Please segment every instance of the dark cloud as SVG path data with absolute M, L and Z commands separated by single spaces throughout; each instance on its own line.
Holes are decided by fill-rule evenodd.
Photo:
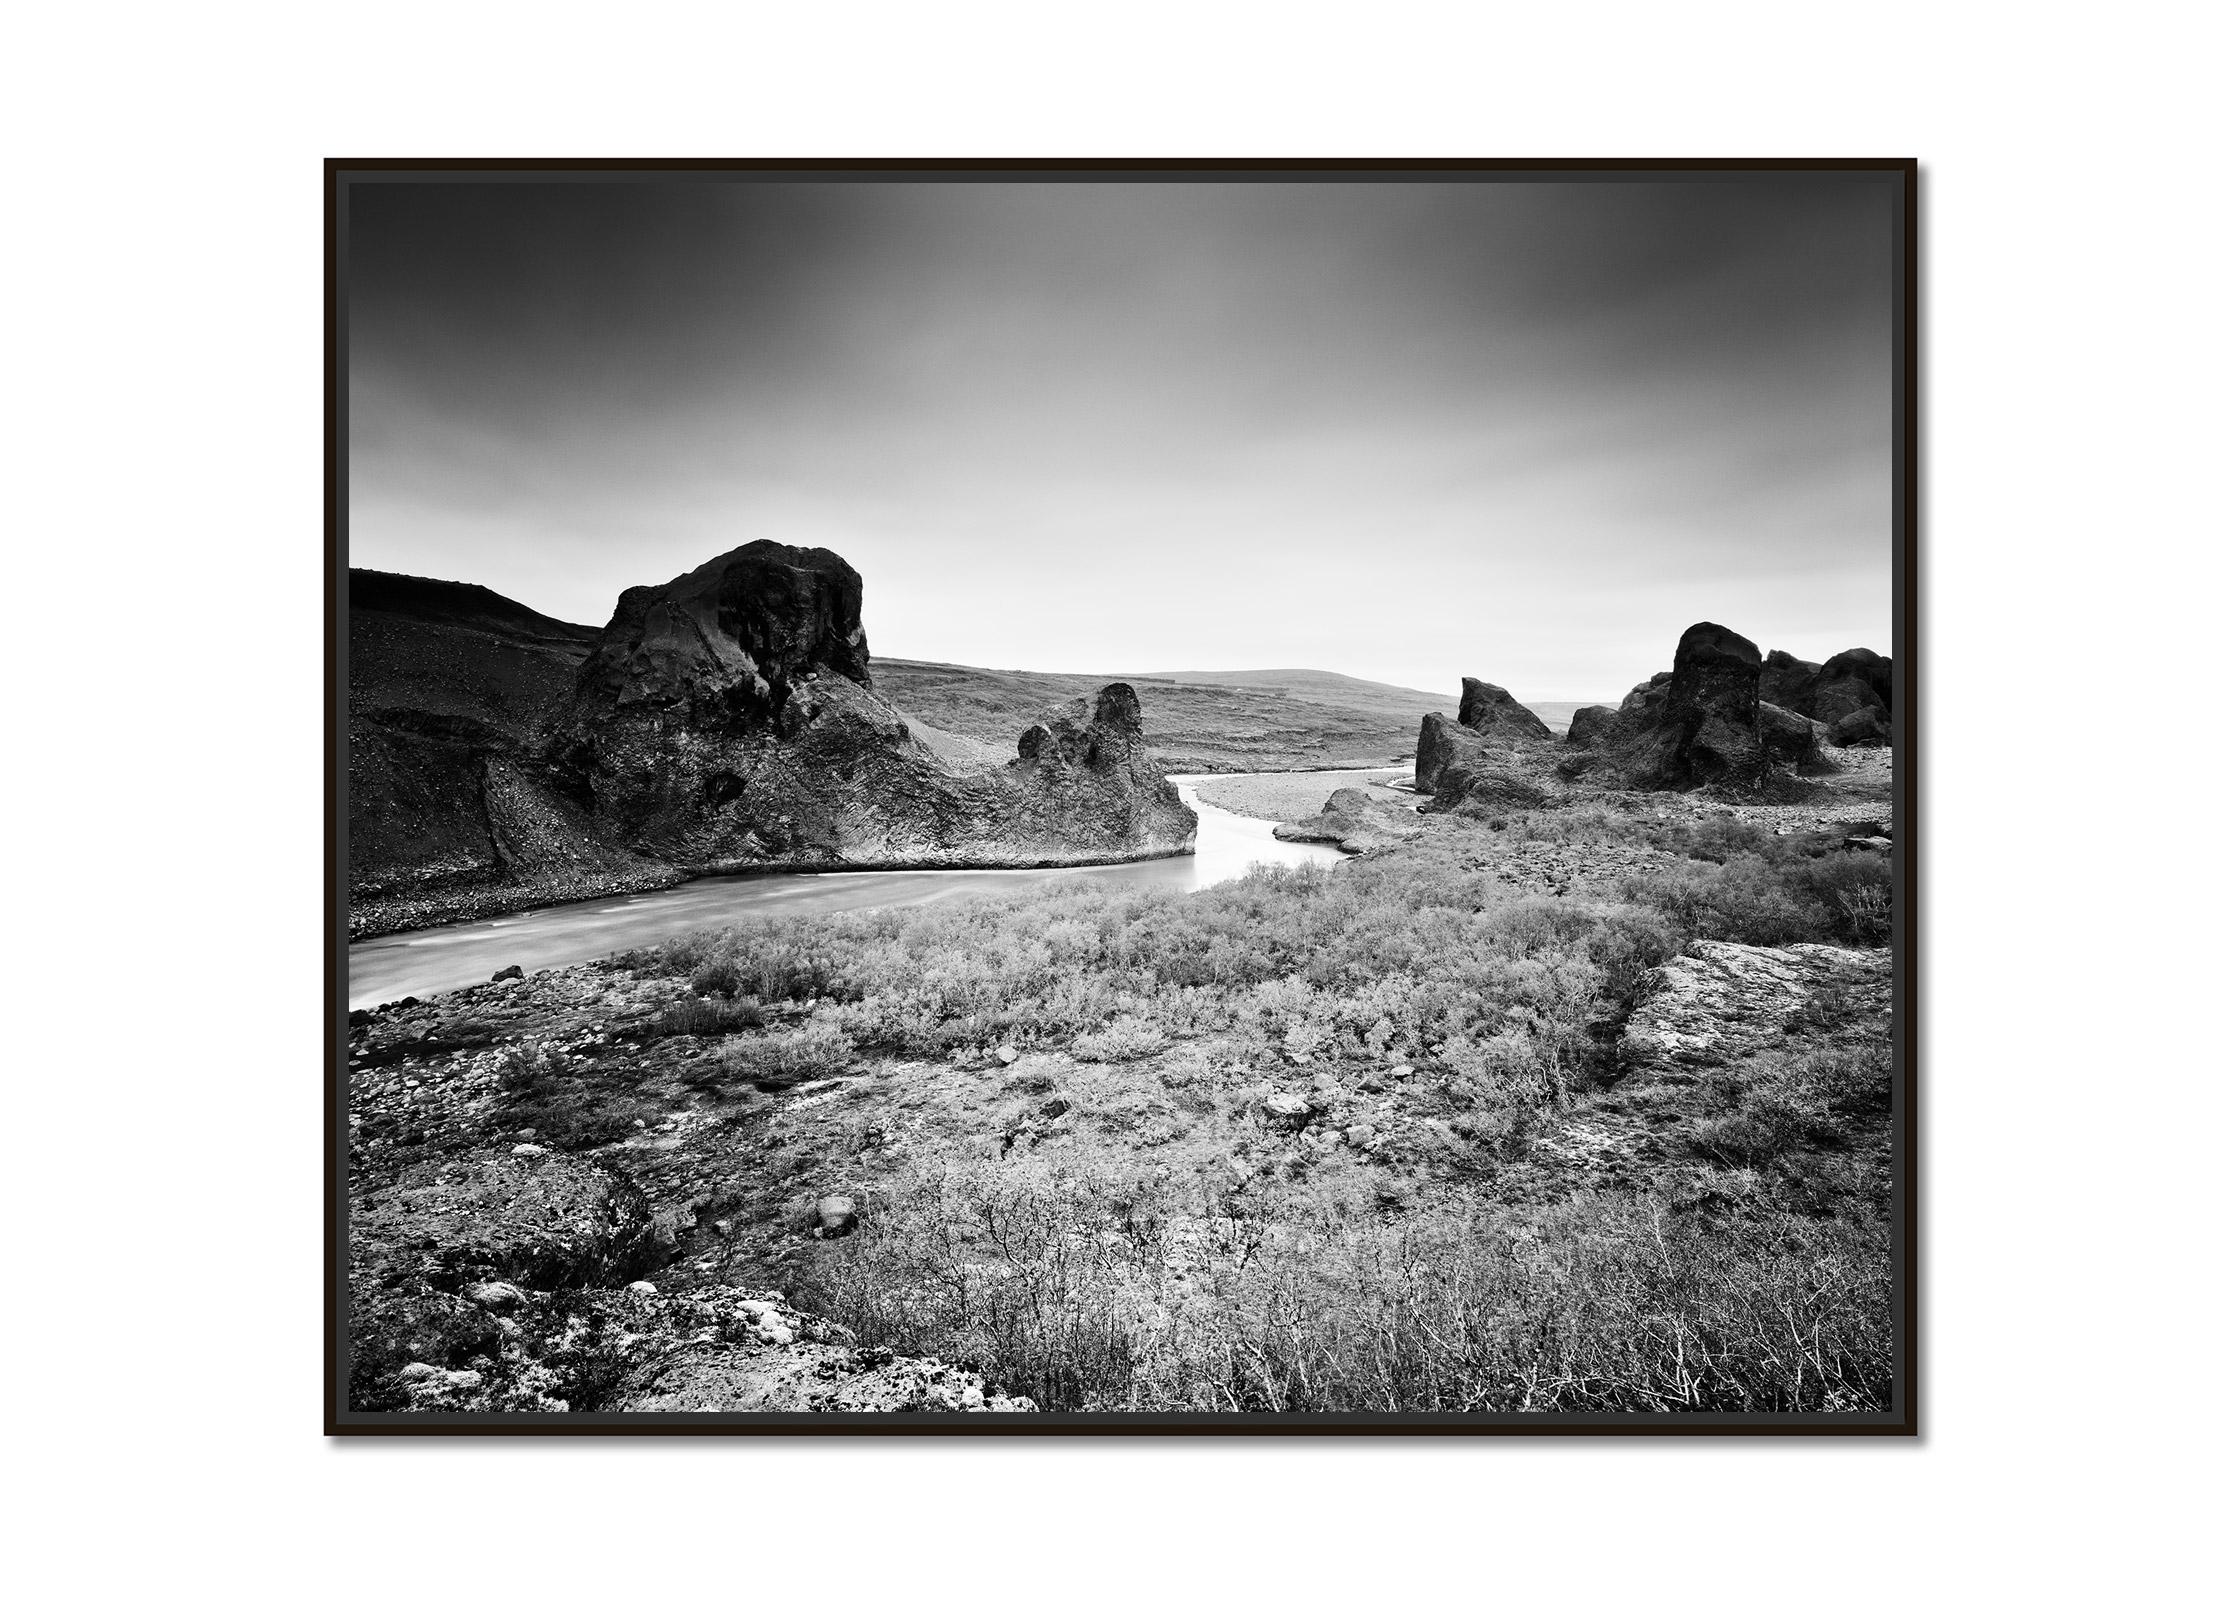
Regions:
M 883 652 L 1056 670 L 1313 665 L 1443 689 L 1466 670 L 1541 696 L 1612 695 L 1657 666 L 1685 625 L 1709 616 L 1804 654 L 1889 641 L 1892 191 L 1885 182 L 1075 184 L 753 182 L 357 186 L 348 214 L 353 561 L 481 582 L 561 616 L 601 621 L 622 586 L 663 579 L 755 536 L 830 545 L 864 571 L 873 647 Z

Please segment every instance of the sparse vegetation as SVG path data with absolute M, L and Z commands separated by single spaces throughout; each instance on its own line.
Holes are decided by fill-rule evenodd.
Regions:
M 807 1281 L 816 1305 L 869 1337 L 970 1366 L 1046 1408 L 1213 1411 L 1840 1411 L 1885 1406 L 1890 1363 L 1884 1234 L 1858 1221 L 1807 1219 L 1764 1208 L 1730 1216 L 1676 1211 L 1655 1195 L 1590 1197 L 1527 1213 L 1477 1208 L 1384 1220 L 1369 1184 L 1327 1182 L 1297 1194 L 1276 1213 L 1238 1215 L 1217 1196 L 1087 1162 L 1012 1161 L 994 1165 L 914 1164 L 893 1178 L 862 1231 L 818 1257 Z
M 1266 869 L 1193 895 L 1109 889 L 1091 880 L 924 907 L 749 921 L 605 962 L 573 1024 L 506 1039 L 477 1011 L 368 1045 L 395 1073 L 477 1039 L 452 1072 L 487 1072 L 490 1128 L 633 1172 L 696 1251 L 690 1284 L 767 1283 L 866 1341 L 955 1365 L 1046 1408 L 1231 1411 L 1880 1410 L 1889 1383 L 1887 987 L 1842 962 L 1753 1050 L 1661 1076 L 1634 1071 L 1618 1035 L 1690 939 L 1872 946 L 1888 940 L 1889 861 L 1831 829 L 1777 833 L 1721 813 L 1675 819 L 1615 796 L 1610 802 L 1493 818 L 1437 817 L 1406 846 L 1334 869 Z M 594 1405 L 626 1376 L 619 1365 L 538 1392 Z M 1519 887 L 1525 864 L 1615 862 L 1544 891 Z M 400 1084 L 369 1127 L 394 1139 L 420 1091 Z M 845 1229 L 822 1226 L 821 1199 L 838 1192 L 861 1207 Z

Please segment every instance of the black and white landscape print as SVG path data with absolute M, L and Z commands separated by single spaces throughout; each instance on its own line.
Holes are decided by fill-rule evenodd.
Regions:
M 345 172 L 337 203 L 345 771 L 335 789 L 348 934 L 338 1416 L 381 1423 L 636 1422 L 915 1413 L 999 1431 L 1067 1419 L 1505 1422 L 1785 1418 L 1886 1426 L 1905 1414 L 1903 1038 L 1893 1001 L 1907 644 L 1892 633 L 1906 433 L 1905 173 L 1866 170 L 1236 173 Z

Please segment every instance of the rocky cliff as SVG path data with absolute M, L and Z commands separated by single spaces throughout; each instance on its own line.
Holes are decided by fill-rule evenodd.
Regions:
M 1017 759 L 989 770 L 966 771 L 939 758 L 874 689 L 861 619 L 861 579 L 833 553 L 756 541 L 657 588 L 628 590 L 584 665 L 549 748 L 562 793 L 611 837 L 646 856 L 695 872 L 770 866 L 1028 866 L 1128 860 L 1188 851 L 1196 818 L 1146 756 L 1135 692 L 1119 683 L 1054 711 L 1019 737 Z
M 1146 755 L 1134 691 L 1118 683 L 1048 712 L 1021 736 L 1014 759 L 967 760 L 957 740 L 946 757 L 915 736 L 874 685 L 861 617 L 862 580 L 837 554 L 756 541 L 663 585 L 628 589 L 603 630 L 557 622 L 480 587 L 366 572 L 351 573 L 349 862 L 354 936 L 671 883 L 703 871 L 830 866 L 1029 866 L 1121 861 L 1188 852 L 1196 818 Z

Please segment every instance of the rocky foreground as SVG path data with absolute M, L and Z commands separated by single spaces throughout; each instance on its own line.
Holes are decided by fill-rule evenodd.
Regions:
M 1575 1208 L 1584 1197 L 1642 1195 L 1665 1207 L 1758 1208 L 1830 1188 L 1871 1209 L 1887 1176 L 1888 949 L 1694 939 L 1617 1008 L 1583 1019 L 1580 1091 L 1515 1105 L 1485 1099 L 1494 1056 L 1381 1030 L 1335 1035 L 1312 1007 L 1287 1027 L 1264 1011 L 1312 997 L 1253 987 L 1059 1033 L 972 1016 L 867 1019 L 877 1000 L 731 999 L 708 967 L 631 954 L 353 1014 L 350 1031 L 353 1397 L 361 1410 L 706 1412 L 926 1409 L 999 1412 L 1033 1403 L 954 1355 L 935 1312 L 910 1312 L 908 1341 L 861 1339 L 842 1308 L 920 1292 L 885 1281 L 900 1240 L 948 1237 L 912 1208 L 937 1202 L 942 1181 L 1056 1183 L 1035 1205 L 1062 1203 L 1069 1174 L 1095 1174 L 1105 1196 L 1179 1189 L 1208 1196 L 1217 1217 L 1282 1217 L 1326 1194 L 1401 1226 L 1485 1206 Z M 1745 807 L 1697 795 L 1619 796 L 1636 810 L 1558 808 L 1511 825 L 1399 807 L 1413 832 L 1370 849 L 1369 859 L 1468 887 L 1492 916 L 1540 919 L 1571 903 L 1600 919 L 1636 884 L 1704 868 L 1642 828 L 1788 827 L 1870 857 L 1887 845 L 1888 789 L 1862 751 L 1857 784 L 1786 807 Z M 1171 1220 L 1151 1234 L 1123 1211 L 1081 1237 L 1112 1271 L 1138 1271 L 1146 1236 L 1169 1263 L 1163 1296 L 1200 1282 L 1215 1241 L 1243 1222 Z M 967 1252 L 934 1273 L 960 1272 L 958 1310 L 1013 1269 Z M 1077 948 L 1079 910 L 1041 914 L 1054 950 Z M 960 1041 L 938 1047 L 858 1044 L 873 1035 Z M 1815 1150 L 1807 1181 L 1784 1140 Z M 1023 905 L 1008 926 L 1039 926 Z

